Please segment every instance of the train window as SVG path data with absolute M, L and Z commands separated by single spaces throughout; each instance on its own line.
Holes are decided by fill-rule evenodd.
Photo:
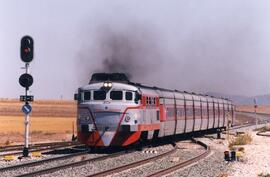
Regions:
M 85 91 L 84 94 L 84 100 L 87 100 L 85 101 L 90 100 L 91 96 L 91 92 L 89 91 Z
M 133 99 L 132 96 L 132 92 L 126 92 L 126 95 L 125 96 L 126 100 L 132 100 Z
M 135 92 L 135 96 L 134 100 L 137 105 L 139 101 L 140 100 L 142 99 L 142 95 L 138 93 L 138 91 Z
M 153 98 L 149 97 L 149 102 L 148 102 L 150 106 L 152 103 L 152 99 Z
M 142 96 L 137 92 L 135 94 L 135 103 L 137 104 L 140 99 L 141 101 Z
M 122 100 L 123 96 L 123 92 L 121 91 L 111 91 L 110 94 L 110 98 L 113 100 Z
M 106 92 L 104 91 L 94 91 L 94 100 L 105 100 L 106 98 Z

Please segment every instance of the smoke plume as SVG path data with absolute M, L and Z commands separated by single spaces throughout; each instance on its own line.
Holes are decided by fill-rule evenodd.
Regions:
M 84 49 L 81 54 L 80 59 L 80 67 L 83 66 L 84 68 L 81 75 L 84 75 L 84 81 L 90 78 L 90 75 L 94 72 L 105 72 L 109 73 L 114 72 L 125 73 L 129 78 L 131 80 L 143 81 L 142 77 L 148 76 L 152 77 L 157 70 L 157 66 L 162 63 L 162 59 L 161 46 L 158 42 L 160 36 L 154 31 L 149 29 L 142 25 L 138 24 L 133 24 L 128 26 L 125 26 L 121 29 L 115 29 L 110 26 L 106 25 L 102 25 L 97 28 L 94 33 L 95 38 L 93 44 L 90 45 L 88 44 L 89 49 Z M 90 47 L 94 46 L 94 50 Z

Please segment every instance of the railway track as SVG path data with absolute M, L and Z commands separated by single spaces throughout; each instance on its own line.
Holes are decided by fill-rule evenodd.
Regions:
M 37 176 L 45 174 L 49 174 L 54 172 L 68 168 L 80 166 L 90 163 L 93 163 L 101 161 L 112 158 L 115 158 L 125 154 L 131 153 L 137 150 L 133 149 L 130 149 L 132 150 L 122 151 L 118 152 L 107 155 L 105 155 L 98 157 L 93 158 L 89 157 L 92 155 L 86 153 L 89 153 L 87 152 L 81 152 L 81 154 L 76 154 L 65 156 L 50 159 L 46 159 L 41 161 L 36 162 L 32 162 L 24 164 L 12 166 L 0 169 L 0 174 L 5 172 L 7 173 L 12 170 L 17 171 L 20 169 L 32 167 L 36 167 L 40 165 L 44 165 L 44 163 L 49 163 L 53 161 L 60 160 L 65 160 L 68 158 L 74 158 L 80 156 L 81 156 L 80 160 L 74 160 L 74 162 L 71 162 L 60 165 L 55 166 L 51 168 L 46 168 L 42 170 L 34 171 L 27 173 L 17 175 L 17 177 L 30 176 Z M 170 151 L 162 154 L 159 158 L 163 157 L 172 153 L 176 151 L 178 149 L 174 148 Z M 151 158 L 149 159 L 145 159 L 145 163 L 152 161 L 155 158 Z
M 259 136 L 270 137 L 270 134 L 265 134 L 267 131 L 260 131 L 255 134 Z M 268 131 L 268 132 L 269 132 L 270 131 Z
M 98 157 L 94 157 L 86 151 L 54 158 L 46 159 L 35 162 L 30 162 L 23 164 L 16 165 L 3 168 L 0 169 L 0 176 L 15 176 L 19 177 L 30 176 L 39 176 L 45 174 L 50 174 L 57 171 L 63 170 L 68 168 L 81 166 L 92 163 L 94 165 L 95 162 L 103 161 L 103 160 L 116 158 L 121 156 L 125 154 L 131 153 L 135 151 L 135 149 L 130 149 L 132 150 L 118 152 L 107 155 L 103 155 Z M 168 149 L 160 154 L 147 158 L 120 166 L 93 174 L 84 174 L 86 175 L 96 177 L 100 176 L 104 176 L 116 173 L 116 172 L 120 172 L 149 163 L 154 162 L 159 159 L 170 156 L 177 152 L 180 148 L 174 144 L 172 148 Z M 162 170 L 152 174 L 149 176 L 158 176 L 170 173 L 180 168 L 182 168 L 195 162 L 201 159 L 206 157 L 210 152 L 210 148 L 205 144 L 199 141 L 192 139 L 192 141 L 202 146 L 205 150 L 201 153 L 195 157 L 193 157 L 180 163 L 174 165 L 167 169 Z M 48 168 L 47 164 L 53 163 L 51 162 L 57 163 L 57 165 L 52 167 Z M 62 163 L 64 162 L 60 160 L 64 160 L 66 162 Z M 67 163 L 67 159 L 70 159 Z M 104 161 L 104 165 L 106 164 Z M 36 170 L 41 169 L 43 170 Z
M 48 151 L 57 149 L 67 147 L 67 148 L 70 147 L 81 145 L 80 143 L 76 142 L 60 142 L 56 143 L 52 143 L 44 144 L 36 146 L 33 146 L 29 148 L 29 152 L 36 152 L 34 151 L 46 152 Z M 14 152 L 8 153 L 4 153 L 0 154 L 0 157 L 7 156 L 17 156 L 22 155 L 22 150 L 23 149 L 19 148 L 15 150 L 13 149 L 10 151 L 16 151 L 18 152 Z M 1 151 L 4 152 L 11 152 L 8 150 L 6 151 Z M 18 151 L 20 151 L 19 153 Z
M 200 141 L 198 141 L 194 139 L 192 139 L 192 141 L 202 146 L 206 150 L 202 153 L 201 153 L 198 155 L 183 162 L 177 163 L 177 164 L 165 169 L 161 170 L 150 175 L 147 177 L 159 177 L 165 175 L 166 175 L 180 169 L 181 168 L 183 168 L 196 162 L 207 157 L 211 152 L 210 149 L 210 147 L 204 143 Z
M 53 161 L 57 161 L 61 160 L 75 157 L 82 156 L 88 153 L 90 151 L 81 151 L 83 152 L 73 153 L 75 154 L 70 154 L 58 157 L 50 158 L 42 160 L 31 162 L 24 163 L 15 165 L 8 166 L 6 167 L 0 168 L 0 173 L 1 173 L 17 170 L 19 169 L 33 167 L 44 164 L 44 163 L 48 163 Z
M 16 176 L 37 176 L 45 174 L 49 174 L 57 171 L 62 170 L 73 167 L 82 166 L 91 163 L 94 165 L 93 163 L 104 160 L 121 156 L 122 155 L 130 153 L 135 151 L 133 148 L 132 150 L 113 153 L 109 155 L 103 155 L 98 157 L 94 157 L 86 151 L 54 158 L 46 159 L 34 162 L 30 162 L 23 164 L 15 165 L 3 168 L 0 169 L 0 176 L 14 176 L 14 172 Z M 120 172 L 145 164 L 149 163 L 168 156 L 174 154 L 176 151 L 182 149 L 174 145 L 173 149 L 167 150 L 163 153 L 146 159 L 134 162 L 115 168 L 93 174 L 87 174 L 90 176 L 103 176 L 116 173 L 116 172 Z M 199 141 L 193 140 L 193 141 L 205 148 L 204 152 L 196 156 L 178 164 L 174 165 L 167 169 L 162 170 L 150 175 L 151 176 L 157 176 L 167 174 L 180 168 L 184 167 L 193 163 L 201 159 L 206 157 L 210 152 L 210 148 L 205 144 Z M 57 165 L 50 168 L 47 167 L 53 162 L 57 164 Z M 61 162 L 61 160 L 65 160 L 66 163 Z M 68 158 L 70 162 L 66 162 Z M 41 169 L 43 170 L 36 170 Z
M 108 155 L 104 155 L 99 157 L 91 158 L 89 152 L 84 152 L 73 154 L 71 154 L 64 156 L 48 159 L 43 160 L 36 162 L 32 162 L 25 164 L 17 165 L 12 167 L 8 167 L 0 169 L 0 172 L 6 172 L 12 169 L 15 167 L 17 171 L 19 168 L 23 168 L 36 167 L 45 163 L 48 163 L 53 161 L 66 160 L 69 158 L 75 158 L 80 156 L 82 157 L 78 160 L 79 159 L 74 159 L 74 162 L 66 163 L 61 165 L 55 166 L 51 168 L 46 168 L 42 170 L 35 171 L 29 172 L 31 173 L 26 173 L 18 175 L 16 176 L 19 177 L 38 176 L 44 174 L 49 174 L 59 170 L 62 170 L 68 168 L 80 166 L 90 163 L 92 163 L 100 161 L 111 158 L 117 157 L 122 155 L 125 154 L 133 152 L 135 150 L 130 150 L 126 151 L 122 151 L 114 153 Z
M 174 146 L 174 148 L 173 149 L 169 151 L 150 158 L 145 159 L 140 161 L 138 161 L 128 164 L 116 167 L 116 168 L 111 169 L 93 174 L 89 174 L 88 177 L 100 177 L 108 175 L 112 175 L 112 174 L 121 172 L 127 170 L 152 162 L 154 162 L 159 159 L 163 158 L 175 153 L 176 151 L 180 149 L 178 146 Z M 189 165 L 200 160 L 201 159 L 205 158 L 210 152 L 210 148 L 205 144 L 199 141 L 197 141 L 194 139 L 191 140 L 205 148 L 205 151 L 195 157 L 189 159 L 185 161 L 169 167 L 169 168 L 164 169 L 151 174 L 152 175 L 147 175 L 152 177 L 161 176 L 168 174 L 174 171 Z
M 57 142 L 45 143 L 41 143 L 31 144 L 29 145 L 29 149 L 32 149 L 41 147 L 52 146 L 63 145 L 72 143 L 76 143 L 73 141 L 69 141 L 65 142 Z M 24 147 L 24 145 L 12 145 L 8 146 L 0 146 L 0 152 L 11 151 L 15 151 L 22 150 Z
M 90 177 L 100 177 L 108 175 L 119 172 L 133 168 L 138 166 L 143 165 L 150 162 L 154 161 L 167 156 L 176 152 L 177 148 L 175 145 L 173 149 L 169 151 L 158 155 L 150 158 L 144 159 L 140 161 L 138 161 L 128 164 L 111 169 L 104 171 L 93 174 L 87 175 Z
M 29 145 L 29 149 L 34 148 L 42 147 L 47 146 L 61 145 L 67 143 L 72 143 L 72 141 L 68 142 L 57 142 L 45 143 L 41 143 L 31 144 Z M 15 151 L 22 150 L 24 147 L 24 145 L 12 145 L 8 146 L 0 146 L 0 152 L 11 151 Z
M 258 121 L 257 126 L 266 125 L 264 124 L 270 123 L 270 114 L 257 114 Z M 246 124 L 237 125 L 233 127 L 231 127 L 230 126 L 229 131 L 239 130 L 238 129 L 251 127 L 256 125 L 256 123 L 244 123 Z M 244 114 L 251 116 L 256 118 L 255 114 L 251 112 L 243 112 L 237 111 L 237 113 Z M 226 131 L 221 132 L 224 134 L 228 132 Z M 230 133 L 231 135 L 235 135 L 234 133 Z

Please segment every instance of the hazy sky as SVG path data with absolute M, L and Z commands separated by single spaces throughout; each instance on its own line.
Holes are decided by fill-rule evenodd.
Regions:
M 25 64 L 19 59 L 20 38 L 25 35 L 31 35 L 35 42 L 35 59 L 30 65 L 30 70 L 35 82 L 31 88 L 31 94 L 35 95 L 37 99 L 63 98 L 70 99 L 78 87 L 88 83 L 91 73 L 95 71 L 106 71 L 111 68 L 104 66 L 104 60 L 114 63 L 119 63 L 120 67 L 113 70 L 125 71 L 131 73 L 133 81 L 174 89 L 201 92 L 219 92 L 227 94 L 236 94 L 253 95 L 270 93 L 270 1 L 266 0 L 257 1 L 239 0 L 226 0 L 222 1 L 214 0 L 178 0 L 162 1 L 156 0 L 138 1 L 116 0 L 112 1 L 94 0 L 77 1 L 59 0 L 48 0 L 44 1 L 32 0 L 0 0 L 0 59 L 1 63 L 0 76 L 0 97 L 9 98 L 16 98 L 25 91 L 18 83 L 18 77 L 25 71 L 20 68 Z

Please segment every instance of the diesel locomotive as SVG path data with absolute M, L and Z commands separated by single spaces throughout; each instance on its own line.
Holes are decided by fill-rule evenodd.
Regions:
M 92 76 L 89 84 L 79 88 L 77 93 L 74 96 L 77 101 L 77 133 L 79 141 L 91 147 L 127 146 L 142 140 L 150 140 L 182 134 L 204 131 L 219 131 L 226 128 L 229 123 L 233 124 L 234 116 L 234 106 L 230 100 L 221 98 L 217 98 L 205 95 L 198 94 L 147 86 L 137 83 L 130 82 L 126 75 L 122 73 L 95 73 Z

